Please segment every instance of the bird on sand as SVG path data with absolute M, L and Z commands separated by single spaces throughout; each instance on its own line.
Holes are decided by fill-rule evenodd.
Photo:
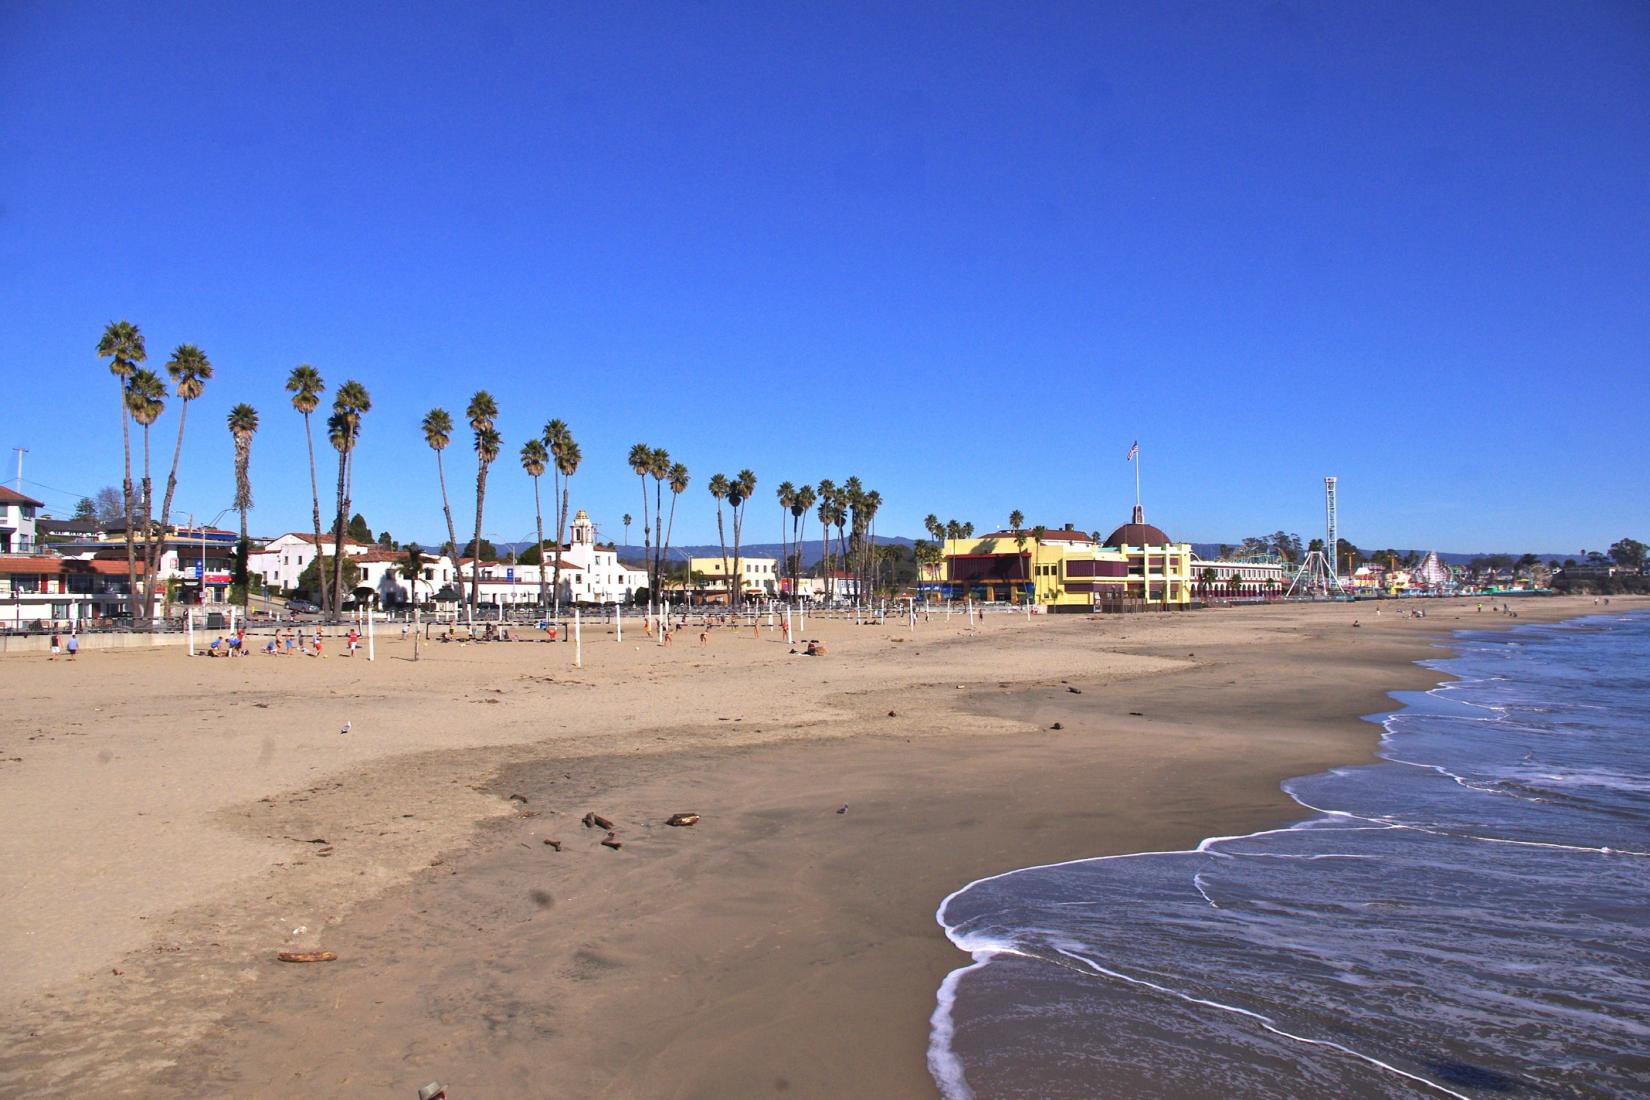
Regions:
M 347 734 L 352 730 L 352 724 L 350 721 L 346 721 L 339 731 L 340 735 Z

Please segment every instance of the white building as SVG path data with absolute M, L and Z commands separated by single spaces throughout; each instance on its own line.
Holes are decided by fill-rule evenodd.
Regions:
M 1254 557 L 1228 558 L 1209 560 L 1199 559 L 1194 554 L 1190 566 L 1191 584 L 1197 594 L 1230 597 L 1254 597 L 1271 594 L 1280 594 L 1287 589 L 1291 576 L 1286 573 L 1285 563 L 1278 559 Z M 1209 581 L 1205 575 L 1213 570 L 1213 580 Z
M 299 587 L 298 578 L 314 559 L 317 552 L 313 533 L 288 532 L 265 543 L 261 549 L 248 556 L 248 572 L 261 578 L 266 592 L 291 591 Z M 345 537 L 344 552 L 352 557 L 357 558 L 382 548 Z M 334 544 L 333 539 L 323 535 L 323 553 L 329 558 Z
M 38 538 L 36 528 L 36 511 L 43 503 L 18 492 L 0 485 L 0 553 L 11 554 L 30 554 L 35 552 L 38 546 Z

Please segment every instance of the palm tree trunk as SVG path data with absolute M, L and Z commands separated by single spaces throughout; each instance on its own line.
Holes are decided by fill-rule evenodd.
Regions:
M 568 508 L 568 483 L 569 479 L 562 480 L 556 537 L 556 559 L 553 569 L 554 580 L 555 584 L 554 597 L 556 604 L 556 612 L 559 618 L 560 572 L 561 559 L 560 551 L 565 535 L 565 524 Z
M 321 556 L 322 540 L 319 507 L 319 502 L 310 414 L 306 412 L 304 418 L 310 477 L 312 489 L 312 511 L 314 542 L 317 558 Z M 318 600 L 324 617 L 329 612 L 329 603 L 327 587 L 321 566 L 317 564 Z
M 346 489 L 345 485 L 347 450 L 339 450 L 338 473 L 336 492 L 336 514 L 333 535 L 335 552 L 333 564 L 333 579 L 332 583 L 333 599 L 332 612 L 340 616 L 342 612 L 342 560 L 345 529 Z M 323 559 L 317 573 L 325 587 L 325 563 Z M 322 549 L 318 547 L 317 552 L 319 559 Z
M 144 455 L 142 485 L 142 525 L 144 529 L 144 551 L 145 575 L 142 586 L 143 590 L 144 620 L 152 625 L 152 604 L 149 597 L 155 567 L 150 565 L 150 559 L 153 551 L 152 512 L 152 485 L 150 475 L 149 427 L 144 425 Z
M 129 418 L 125 400 L 125 380 L 117 378 L 121 391 L 121 419 L 124 469 L 123 488 L 123 500 L 126 531 L 127 572 L 128 578 L 128 607 L 135 626 L 139 618 L 137 603 L 138 592 L 135 553 L 134 509 L 129 432 Z
M 163 500 L 161 523 L 162 540 L 156 554 L 156 568 L 153 572 L 158 573 L 159 558 L 164 554 L 165 544 L 165 532 L 169 522 L 170 507 L 173 500 L 177 481 L 177 468 L 179 464 L 189 401 L 185 399 L 181 401 L 179 426 L 172 463 Z M 153 579 L 148 587 L 147 598 L 152 609 L 154 594 Z M 203 575 L 202 580 L 202 596 L 205 592 L 205 580 Z
M 458 560 L 461 555 L 456 539 L 456 533 L 445 483 L 442 451 L 438 449 L 436 453 L 444 514 L 449 535 L 449 542 L 454 562 L 454 578 L 457 583 L 456 587 L 462 599 L 463 582 Z
M 350 515 L 352 507 L 353 481 L 353 444 L 343 454 L 341 485 L 343 489 L 343 494 L 339 517 L 338 553 L 334 561 L 336 605 L 341 614 L 343 601 L 342 594 L 345 555 L 343 549 L 347 528 L 346 517 Z
M 646 474 L 644 471 L 640 476 L 644 508 L 644 515 L 642 527 L 644 534 L 644 562 L 647 568 L 649 599 L 650 604 L 657 602 L 658 596 L 656 579 L 653 575 L 653 562 L 651 549 L 650 532 L 648 513 L 648 504 L 646 496 Z
M 787 534 L 785 530 L 785 507 L 781 505 L 781 554 L 776 582 L 779 583 L 787 574 L 787 569 L 786 542 Z
M 729 570 L 729 563 L 722 510 L 722 502 L 719 498 L 717 514 L 719 542 L 721 549 L 721 556 L 723 567 L 723 578 L 727 606 L 731 609 L 733 603 L 731 574 Z
M 831 601 L 832 586 L 828 568 L 828 551 L 830 524 L 822 520 L 821 545 L 821 554 L 820 565 L 825 599 L 827 604 Z
M 662 575 L 663 564 L 662 499 L 662 479 L 656 479 L 656 498 L 653 518 L 655 527 L 654 550 L 655 559 L 654 574 L 656 579 Z
M 730 575 L 730 583 L 733 587 L 733 599 L 743 602 L 743 587 L 740 548 L 741 544 L 742 514 L 745 506 L 743 502 L 733 509 L 734 549 L 732 573 Z M 730 609 L 737 605 L 730 601 Z
M 469 602 L 470 610 L 470 618 L 473 623 L 477 608 L 479 595 L 480 559 L 480 547 L 482 528 L 486 478 L 488 469 L 487 465 L 478 460 L 477 489 L 477 498 L 472 570 Z
M 540 598 L 539 603 L 542 608 L 548 604 L 548 592 L 545 579 L 544 546 L 542 523 L 542 512 L 540 496 L 540 476 L 534 476 L 533 480 L 537 545 L 539 557 L 539 590 Z

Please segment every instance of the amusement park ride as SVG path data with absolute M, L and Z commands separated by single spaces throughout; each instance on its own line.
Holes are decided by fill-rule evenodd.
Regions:
M 1314 550 L 1308 552 L 1285 594 L 1285 599 L 1302 600 L 1335 599 L 1351 599 L 1351 594 L 1341 585 L 1333 556 L 1338 550 L 1337 480 L 1336 476 L 1326 476 L 1325 481 L 1326 515 L 1326 533 L 1325 546 L 1328 551 Z

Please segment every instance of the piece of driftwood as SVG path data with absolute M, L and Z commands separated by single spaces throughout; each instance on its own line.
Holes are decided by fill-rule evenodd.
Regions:
M 618 840 L 611 832 L 608 836 L 601 841 L 601 845 L 616 850 L 622 848 L 622 841 Z
M 587 827 L 594 827 L 606 830 L 612 830 L 614 826 L 613 822 L 606 818 L 593 812 L 588 812 L 582 820 L 583 824 Z
M 666 822 L 667 826 L 680 827 L 686 827 L 696 825 L 700 819 L 700 815 L 696 813 L 675 813 Z
M 1069 693 L 1078 694 L 1082 694 L 1081 690 L 1075 687 L 1068 686 L 1067 690 Z
M 562 841 L 547 838 L 543 840 L 543 844 L 551 847 L 558 852 L 562 851 Z
M 312 963 L 337 961 L 338 956 L 332 951 L 316 951 L 314 952 L 280 952 L 277 957 L 279 961 L 291 963 Z
M 1059 722 L 1054 722 L 1050 728 L 1056 731 L 1063 730 L 1063 724 Z

